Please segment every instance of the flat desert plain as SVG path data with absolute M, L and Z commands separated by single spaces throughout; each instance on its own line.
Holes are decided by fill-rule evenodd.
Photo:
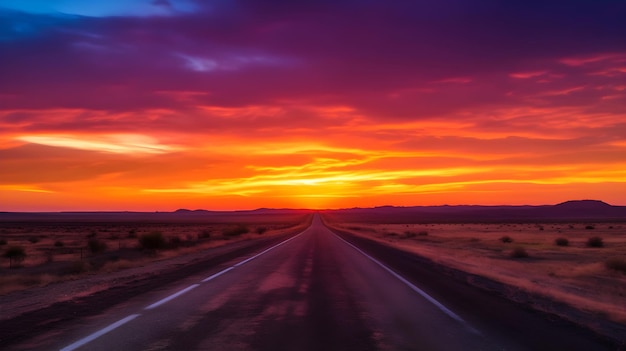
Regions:
M 0 295 L 30 288 L 44 286 L 54 282 L 80 279 L 84 277 L 115 272 L 135 267 L 146 266 L 177 257 L 184 257 L 233 242 L 278 236 L 304 229 L 309 223 L 311 215 L 306 213 L 270 214 L 238 214 L 216 215 L 194 214 L 190 212 L 174 216 L 154 216 L 138 219 L 129 214 L 109 215 L 104 222 L 103 215 L 59 216 L 31 216 L 28 221 L 17 219 L 0 222 Z M 24 255 L 12 255 L 7 253 L 18 248 Z
M 535 293 L 622 324 L 626 324 L 626 223 L 598 222 L 591 223 L 577 222 L 528 223 L 434 223 L 430 224 L 404 223 L 400 224 L 386 223 L 380 218 L 376 224 L 369 218 L 363 221 L 355 221 L 352 215 L 347 223 L 337 214 L 329 214 L 324 217 L 330 226 L 342 230 L 411 252 L 445 266 L 492 279 L 531 293 Z

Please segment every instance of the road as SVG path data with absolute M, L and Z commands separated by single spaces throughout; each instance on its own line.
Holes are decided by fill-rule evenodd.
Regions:
M 241 257 L 181 279 L 175 283 L 128 299 L 95 316 L 79 318 L 56 329 L 14 345 L 9 349 L 65 350 L 353 350 L 609 350 L 613 348 L 572 326 L 553 322 L 513 304 L 497 301 L 488 306 L 490 297 L 461 284 L 447 286 L 443 291 L 431 293 L 425 288 L 429 283 L 415 281 L 415 277 L 406 277 L 330 231 L 316 215 L 310 227 L 294 237 L 249 256 Z M 489 309 L 501 309 L 505 312 L 495 313 Z M 523 325 L 511 323 L 515 320 L 523 321 Z

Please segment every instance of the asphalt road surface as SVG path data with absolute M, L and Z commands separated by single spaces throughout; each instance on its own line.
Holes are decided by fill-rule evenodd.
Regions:
M 183 277 L 174 284 L 170 284 L 112 306 L 101 314 L 76 319 L 56 329 L 13 345 L 10 349 L 63 350 L 391 350 L 608 350 L 615 349 L 574 326 L 547 320 L 541 315 L 502 301 L 489 302 L 490 297 L 462 284 L 446 286 L 444 293 L 428 293 L 428 281 L 420 282 L 397 273 L 384 263 L 330 231 L 316 214 L 310 227 L 300 234 L 269 248 L 210 268 L 206 272 Z

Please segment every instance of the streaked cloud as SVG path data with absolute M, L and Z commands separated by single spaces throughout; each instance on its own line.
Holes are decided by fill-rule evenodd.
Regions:
M 0 6 L 0 197 L 4 200 L 1 210 L 112 209 L 166 210 L 181 207 L 233 209 L 257 207 L 338 207 L 457 203 L 497 204 L 508 203 L 555 203 L 574 198 L 594 198 L 625 205 L 626 91 L 625 4 L 607 1 L 557 2 L 424 1 L 404 2 L 305 1 L 301 2 L 148 0 L 98 2 L 60 1 L 4 1 Z
M 59 135 L 44 135 L 20 136 L 17 139 L 25 142 L 51 146 L 103 152 L 132 154 L 135 153 L 162 153 L 174 151 L 175 147 L 159 144 L 155 139 L 143 135 L 127 134 L 118 134 L 114 135 L 69 136 Z

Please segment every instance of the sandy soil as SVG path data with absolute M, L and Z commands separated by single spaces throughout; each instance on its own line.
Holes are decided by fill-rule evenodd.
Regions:
M 337 228 L 424 256 L 438 263 L 470 273 L 482 276 L 563 302 L 582 310 L 592 312 L 619 323 L 626 324 L 626 273 L 606 267 L 606 261 L 611 258 L 626 261 L 626 225 L 622 223 L 600 223 L 502 224 L 391 224 L 333 223 Z M 596 235 L 603 239 L 604 247 L 598 248 L 587 247 L 587 239 Z M 525 258 L 511 257 L 512 251 L 522 249 L 529 255 Z M 569 246 L 555 245 L 555 238 L 568 238 Z M 505 236 L 510 237 L 513 242 L 506 243 L 501 240 Z
M 64 255 L 60 254 L 51 261 L 44 260 L 41 253 L 53 248 L 53 242 L 57 240 L 83 242 L 84 238 L 76 238 L 76 231 L 84 232 L 87 225 L 79 226 L 67 232 L 66 228 L 52 225 L 43 230 L 39 227 L 36 231 L 42 239 L 28 247 L 29 255 L 20 268 L 8 269 L 8 259 L 3 259 L 3 267 L 0 271 L 0 279 L 3 293 L 0 297 L 0 320 L 6 320 L 28 312 L 44 308 L 54 303 L 74 299 L 128 283 L 225 253 L 246 245 L 251 241 L 283 236 L 303 230 L 309 224 L 305 217 L 298 223 L 277 223 L 248 226 L 253 229 L 262 226 L 268 229 L 260 235 L 256 231 L 231 238 L 225 238 L 222 234 L 224 229 L 233 228 L 232 224 L 214 226 L 207 230 L 207 225 L 196 226 L 180 225 L 145 225 L 133 226 L 139 233 L 152 231 L 157 228 L 165 232 L 167 237 L 193 233 L 196 243 L 192 246 L 149 253 L 136 248 L 137 238 L 121 238 L 117 235 L 110 241 L 121 242 L 120 247 L 111 249 L 99 254 L 87 254 L 85 248 L 81 254 L 85 256 L 82 261 L 78 250 Z M 4 237 L 10 237 L 8 246 L 17 242 L 26 244 L 34 229 L 21 226 L 24 233 L 9 225 L 2 225 Z M 78 273 L 67 274 L 65 270 L 77 263 L 89 268 Z M 195 234 L 210 231 L 212 238 L 198 240 Z M 126 226 L 115 226 L 115 233 L 128 232 Z M 97 226 L 89 225 L 88 233 L 95 232 L 102 236 Z

